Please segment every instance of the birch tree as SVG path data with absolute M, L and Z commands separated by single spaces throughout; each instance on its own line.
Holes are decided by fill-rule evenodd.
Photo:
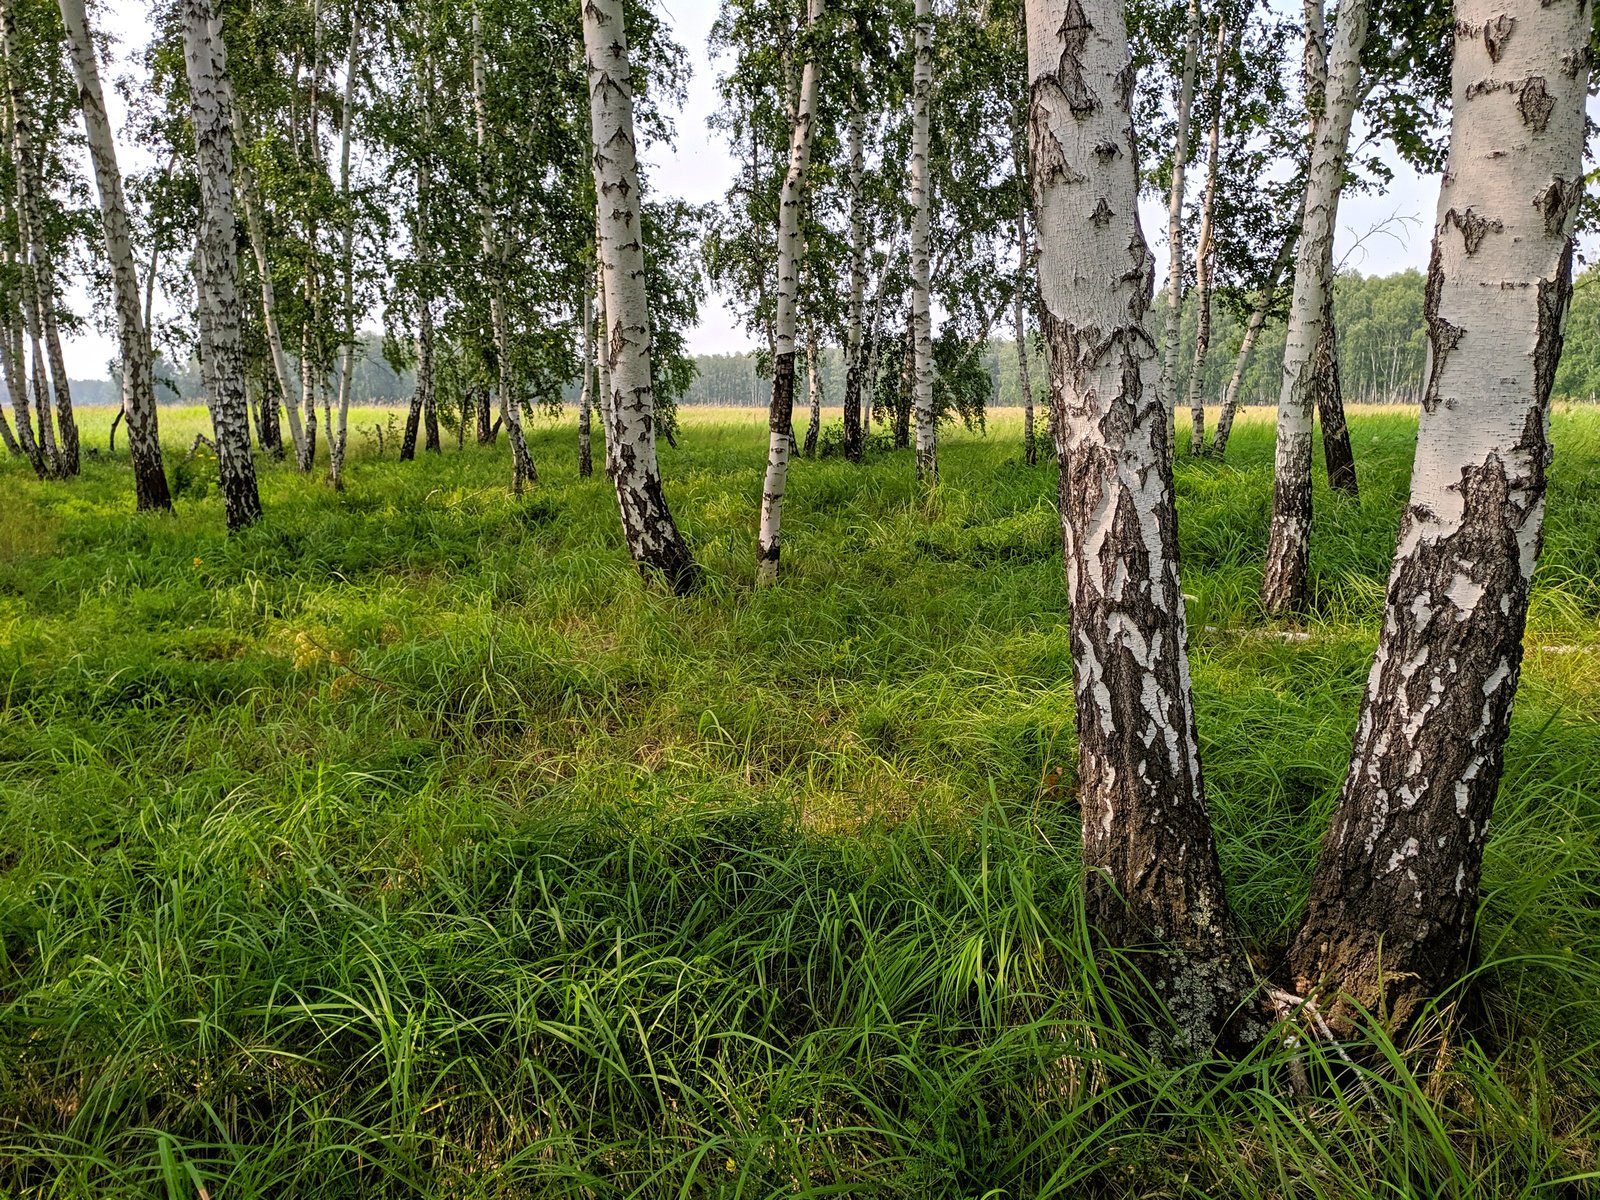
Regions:
M 163 467 L 154 397 L 154 384 L 143 321 L 128 212 L 110 123 L 105 106 L 93 43 L 82 0 L 58 0 L 79 91 L 79 100 L 99 197 L 121 357 L 122 408 L 128 428 L 128 441 L 134 476 L 137 511 L 171 511 L 171 499 Z
M 350 161 L 354 118 L 357 69 L 362 27 L 359 8 L 352 3 L 341 124 L 340 151 L 340 195 L 342 206 L 342 290 L 341 303 L 343 330 L 337 405 L 337 426 L 328 428 L 330 480 L 336 490 L 343 490 L 343 475 L 356 348 L 354 281 L 355 273 L 354 245 L 355 209 L 352 198 Z
M 769 448 L 762 496 L 758 545 L 758 584 L 770 584 L 777 580 L 781 543 L 781 521 L 792 435 L 802 209 L 818 91 L 816 31 L 823 14 L 823 0 L 808 0 L 806 51 L 791 134 L 788 163 L 779 205 L 778 236 L 777 300 L 774 329 L 773 381 L 769 411 Z
M 1458 978 L 1467 963 L 1482 860 L 1519 673 L 1530 583 L 1540 546 L 1549 440 L 1548 407 L 1571 289 L 1572 236 L 1583 183 L 1584 108 L 1589 74 L 1590 4 L 1525 0 L 1457 0 L 1450 152 L 1439 195 L 1426 298 L 1429 356 L 1409 504 L 1402 517 L 1382 630 L 1355 734 L 1353 757 L 1311 888 L 1306 917 L 1288 958 L 1300 994 L 1319 998 L 1338 1031 L 1354 1019 L 1351 1001 L 1402 1026 L 1426 998 Z
M 910 197 L 912 213 L 910 246 L 912 281 L 911 329 L 913 401 L 917 479 L 931 486 L 938 482 L 936 441 L 937 425 L 933 394 L 933 347 L 931 297 L 930 233 L 932 193 L 929 167 L 933 78 L 933 0 L 915 0 L 913 47 L 913 115 L 910 157 Z
M 1217 14 L 1217 33 L 1212 82 L 1209 91 L 1209 124 L 1206 171 L 1195 250 L 1195 271 L 1196 339 L 1186 398 L 1191 417 L 1190 454 L 1195 456 L 1203 455 L 1205 448 L 1205 369 L 1210 347 L 1212 319 L 1212 269 L 1216 250 L 1213 224 L 1218 183 L 1223 99 L 1229 56 L 1225 13 L 1219 8 Z
M 1306 67 L 1313 111 L 1310 161 L 1298 245 L 1278 411 L 1273 503 L 1261 603 L 1269 613 L 1282 614 L 1303 608 L 1307 590 L 1312 498 L 1312 426 L 1316 384 L 1314 358 L 1328 310 L 1332 245 L 1353 117 L 1362 95 L 1362 53 L 1368 27 L 1368 0 L 1339 0 L 1331 49 L 1325 53 L 1322 0 L 1307 0 Z
M 1183 55 L 1176 99 L 1176 126 L 1168 191 L 1168 275 L 1165 293 L 1165 320 L 1159 389 L 1163 402 L 1173 405 L 1171 421 L 1176 419 L 1176 383 L 1184 289 L 1185 243 L 1183 214 L 1192 109 L 1201 35 L 1200 0 L 1186 0 Z
M 183 0 L 181 9 L 185 62 L 196 143 L 201 206 L 196 255 L 201 360 L 213 424 L 222 492 L 229 531 L 238 531 L 261 517 L 262 511 L 250 449 L 249 417 L 244 382 L 238 294 L 233 179 L 232 99 L 221 23 L 209 0 Z
M 1201 776 L 1179 575 L 1168 410 L 1159 389 L 1158 349 L 1145 324 L 1152 301 L 1154 267 L 1137 216 L 1138 170 L 1129 101 L 1133 72 L 1120 0 L 1027 0 L 1031 152 L 1038 229 L 1040 318 L 1051 359 L 1051 386 L 1072 647 L 1087 916 L 1097 934 L 1112 945 L 1154 947 L 1145 970 L 1194 1046 L 1209 1044 L 1229 1023 L 1249 981 L 1227 909 Z
M 582 14 L 592 131 L 594 188 L 597 204 L 605 331 L 607 399 L 603 405 L 608 457 L 617 493 L 624 534 L 633 558 L 643 571 L 659 571 L 679 596 L 698 588 L 701 573 L 668 508 L 657 463 L 648 299 L 633 113 L 633 87 L 622 0 L 586 0 Z

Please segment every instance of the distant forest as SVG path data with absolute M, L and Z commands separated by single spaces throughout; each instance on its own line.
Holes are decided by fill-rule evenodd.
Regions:
M 1423 317 L 1424 276 L 1415 270 L 1380 276 L 1346 272 L 1334 283 L 1341 380 L 1347 401 L 1415 403 L 1425 364 L 1426 338 Z M 1575 282 L 1565 350 L 1554 386 L 1557 398 L 1593 401 L 1600 393 L 1600 269 L 1585 270 Z M 767 404 L 769 386 L 753 353 L 695 356 L 697 374 L 679 404 L 759 407 Z M 354 395 L 362 403 L 403 403 L 411 396 L 415 379 L 410 369 L 395 370 L 384 360 L 378 336 L 367 336 L 357 359 Z M 1240 396 L 1244 404 L 1276 404 L 1286 329 L 1280 320 L 1263 329 L 1244 378 Z M 1206 394 L 1214 400 L 1220 396 L 1232 371 L 1244 324 L 1226 304 L 1218 303 L 1214 312 L 1213 350 L 1206 368 Z M 992 403 L 998 407 L 1020 404 L 1014 341 L 993 338 L 979 359 L 994 383 Z M 198 364 L 191 361 L 179 367 L 161 360 L 157 366 L 159 400 L 163 403 L 200 403 Z M 842 355 L 831 346 L 822 353 L 819 374 L 825 404 L 838 404 L 844 385 Z M 117 385 L 112 380 L 73 380 L 74 401 L 90 405 L 118 403 Z M 1184 314 L 1179 393 L 1187 386 L 1196 324 L 1192 308 Z M 1035 387 L 1042 390 L 1046 377 L 1037 340 L 1032 348 Z M 568 402 L 576 400 L 576 383 L 566 388 Z

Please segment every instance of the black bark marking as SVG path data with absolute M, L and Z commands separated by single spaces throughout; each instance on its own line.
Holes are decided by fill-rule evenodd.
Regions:
M 1115 217 L 1103 195 L 1099 200 L 1097 205 L 1090 215 L 1090 221 L 1098 228 L 1105 228 Z
M 1571 274 L 1573 246 L 1570 238 L 1561 256 L 1556 275 L 1552 280 L 1539 280 L 1537 302 L 1537 338 L 1533 357 L 1535 377 L 1535 395 L 1541 406 L 1547 404 L 1564 344 L 1564 320 L 1572 288 Z
M 1030 108 L 1029 124 L 1036 191 L 1047 184 L 1059 181 L 1066 183 L 1082 183 L 1087 178 L 1072 169 L 1066 158 L 1063 147 L 1049 124 L 1049 101 L 1040 93 L 1052 92 L 1070 105 L 1060 87 L 1053 79 L 1046 77 L 1037 82 L 1034 89 L 1035 96 Z
M 1509 39 L 1515 25 L 1515 19 L 1504 13 L 1485 24 L 1483 34 L 1485 44 L 1491 63 L 1498 63 L 1503 55 L 1505 44 Z
M 1521 83 L 1512 86 L 1517 95 L 1518 108 L 1524 123 L 1537 133 L 1543 133 L 1555 106 L 1555 99 L 1549 94 L 1544 76 L 1530 76 Z
M 1096 144 L 1093 152 L 1103 166 L 1108 165 L 1121 153 L 1121 149 L 1116 142 L 1109 140 L 1103 140 Z
M 1080 0 L 1068 0 L 1062 23 L 1057 32 L 1064 46 L 1055 75 L 1072 115 L 1081 119 L 1093 113 L 1098 105 L 1083 76 L 1082 55 L 1093 27 L 1088 20 Z
M 1441 401 L 1438 380 L 1447 357 L 1459 343 L 1464 331 L 1440 315 L 1439 310 L 1444 281 L 1441 250 L 1437 239 L 1432 248 L 1424 296 L 1424 314 L 1431 349 L 1433 365 L 1426 382 L 1421 405 L 1425 412 L 1433 413 Z
M 1469 207 L 1463 214 L 1453 208 L 1447 211 L 1441 224 L 1447 230 L 1453 226 L 1461 230 L 1466 254 L 1470 256 L 1475 254 L 1488 234 L 1492 232 L 1502 232 L 1503 224 L 1498 220 L 1486 218 Z
M 1582 180 L 1566 181 L 1557 178 L 1535 199 L 1535 206 L 1543 217 L 1547 236 L 1559 236 L 1565 233 L 1568 218 L 1583 193 Z

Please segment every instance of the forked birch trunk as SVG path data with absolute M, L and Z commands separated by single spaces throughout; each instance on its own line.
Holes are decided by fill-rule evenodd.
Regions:
M 1312 366 L 1317 415 L 1324 449 L 1324 459 L 1329 485 L 1332 489 L 1353 497 L 1359 494 L 1353 451 L 1345 415 L 1337 349 L 1334 273 L 1331 257 L 1332 246 L 1330 241 L 1326 274 L 1328 286 L 1325 292 L 1323 318 Z
M 583 22 L 591 110 L 594 178 L 597 202 L 606 356 L 604 417 L 608 464 L 614 478 L 625 539 L 641 571 L 659 571 L 679 596 L 698 589 L 701 573 L 672 517 L 663 490 L 656 454 L 650 335 L 633 114 L 633 87 L 621 0 L 585 0 Z
M 232 96 L 221 24 L 209 0 L 182 0 L 183 34 L 192 123 L 195 129 L 201 200 L 200 226 L 197 247 L 198 304 L 203 373 L 210 401 L 221 486 L 229 531 L 238 531 L 261 517 L 262 511 L 250 449 L 249 419 L 244 384 L 235 247 L 236 236 L 232 174 L 233 144 L 231 124 Z
M 764 481 L 758 539 L 757 585 L 771 584 L 777 580 L 781 541 L 781 516 L 791 452 L 800 249 L 801 241 L 800 220 L 818 88 L 818 69 L 809 37 L 791 135 L 788 168 L 782 188 L 779 213 L 776 317 L 773 334 L 773 380 L 769 416 L 769 451 Z M 814 31 L 823 14 L 823 0 L 809 0 L 808 31 Z
M 171 499 L 163 465 L 153 391 L 153 374 L 148 355 L 127 209 L 111 126 L 105 107 L 94 47 L 82 0 L 58 0 L 67 35 L 102 216 L 122 364 L 121 379 L 122 409 L 126 420 L 138 511 L 171 511 Z
M 1440 193 L 1425 303 L 1430 355 L 1409 502 L 1402 519 L 1380 640 L 1357 726 L 1353 757 L 1311 888 L 1306 918 L 1288 957 L 1298 991 L 1316 999 L 1338 1033 L 1353 1023 L 1355 1003 L 1398 1027 L 1460 977 L 1468 962 L 1482 860 L 1519 673 L 1530 583 L 1540 547 L 1549 441 L 1548 406 L 1571 288 L 1572 238 L 1583 181 L 1584 109 L 1588 78 L 1590 3 L 1543 4 L 1538 0 L 1459 0 L 1456 6 L 1451 145 Z
M 917 478 L 929 486 L 938 484 L 936 416 L 933 401 L 933 364 L 930 262 L 930 236 L 932 195 L 929 169 L 931 106 L 933 75 L 933 0 L 915 0 L 913 91 L 913 117 L 910 165 L 912 309 L 912 396 L 915 419 L 915 449 Z
M 1369 0 L 1339 0 L 1330 64 L 1322 70 L 1321 0 L 1307 0 L 1307 73 L 1314 82 L 1320 73 L 1327 86 L 1312 89 L 1314 108 L 1311 155 L 1296 261 L 1294 291 L 1289 314 L 1278 414 L 1273 504 L 1261 602 L 1269 613 L 1282 615 L 1303 608 L 1307 597 L 1310 531 L 1312 515 L 1312 431 L 1316 376 L 1313 362 L 1326 314 L 1332 244 L 1353 116 L 1361 94 L 1361 56 L 1367 30 Z
M 1230 920 L 1202 782 L 1189 670 L 1184 599 L 1180 583 L 1167 409 L 1159 390 L 1158 349 L 1145 324 L 1152 301 L 1154 267 L 1137 215 L 1138 173 L 1130 107 L 1133 78 L 1121 0 L 1027 0 L 1032 167 L 1036 201 L 1040 316 L 1051 359 L 1051 387 L 1072 646 L 1087 917 L 1099 937 L 1112 946 L 1149 948 L 1140 965 L 1179 1025 L 1181 1042 L 1200 1051 L 1232 1024 L 1250 976 Z

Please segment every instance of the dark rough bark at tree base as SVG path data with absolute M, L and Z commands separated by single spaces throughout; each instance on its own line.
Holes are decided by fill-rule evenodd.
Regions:
M 1271 615 L 1286 615 L 1302 611 L 1306 601 L 1305 586 L 1308 572 L 1309 546 L 1304 538 L 1270 538 L 1262 594 L 1262 606 Z M 1312 483 L 1308 475 L 1301 479 L 1287 480 L 1280 476 L 1274 480 L 1273 514 L 1310 514 L 1312 504 Z M 1305 516 L 1304 525 L 1309 527 L 1309 516 Z
M 791 352 L 776 355 L 774 361 L 773 383 L 769 408 L 769 435 L 790 436 L 792 453 L 792 418 L 795 377 L 795 354 Z M 768 544 L 764 542 L 758 545 L 758 564 L 778 564 L 781 553 L 781 537 Z M 770 502 L 770 496 L 763 499 Z
M 420 423 L 422 415 L 422 398 L 420 392 L 414 392 L 407 414 L 399 456 L 400 461 L 414 461 Z
M 475 399 L 476 421 L 476 440 L 480 446 L 494 443 L 498 427 L 493 424 L 489 391 L 486 387 L 477 390 Z
M 1328 287 L 1321 331 L 1311 366 L 1329 486 L 1334 490 L 1353 497 L 1359 496 L 1356 469 L 1344 408 L 1336 345 L 1333 287 Z
M 864 437 L 860 419 L 861 381 L 861 369 L 857 363 L 848 368 L 846 376 L 843 419 L 844 427 L 843 451 L 847 460 L 858 464 L 862 459 Z

